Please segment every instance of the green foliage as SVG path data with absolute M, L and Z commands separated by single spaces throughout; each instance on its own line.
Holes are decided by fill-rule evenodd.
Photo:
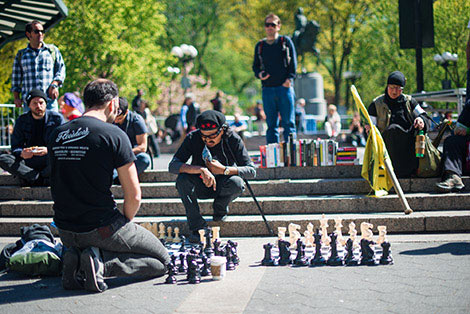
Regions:
M 27 45 L 27 40 L 21 40 L 19 41 L 11 42 L 4 46 L 0 51 L 0 104 L 4 104 L 6 103 L 13 104 L 13 95 L 10 90 L 11 86 L 11 78 L 13 63 L 18 50 L 25 48 Z

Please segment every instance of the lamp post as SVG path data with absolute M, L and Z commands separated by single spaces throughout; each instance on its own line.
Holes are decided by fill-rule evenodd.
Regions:
M 362 75 L 362 73 L 361 72 L 351 71 L 344 71 L 342 75 L 343 78 L 346 82 L 346 87 L 345 104 L 348 109 L 349 105 L 349 102 L 350 86 L 354 84 L 356 80 L 360 78 Z
M 174 46 L 171 51 L 172 54 L 177 57 L 182 64 L 183 64 L 182 69 L 183 76 L 181 80 L 181 85 L 186 94 L 187 89 L 191 87 L 189 79 L 187 76 L 193 66 L 193 61 L 198 54 L 197 49 L 191 45 L 183 44 L 179 46 Z
M 448 74 L 450 77 L 450 73 L 448 68 L 450 64 L 451 65 L 455 66 L 457 62 L 458 58 L 458 54 L 453 54 L 449 52 L 445 52 L 440 55 L 441 54 L 436 54 L 433 59 L 437 64 L 442 66 L 444 68 L 445 72 L 445 78 L 442 82 L 442 89 L 451 89 L 451 80 L 448 79 Z
M 171 91 L 172 85 L 172 83 L 176 75 L 180 73 L 180 69 L 177 67 L 173 67 L 169 66 L 167 69 L 167 72 L 170 73 L 171 78 L 169 88 L 169 95 L 168 108 L 171 112 L 171 95 L 172 89 Z

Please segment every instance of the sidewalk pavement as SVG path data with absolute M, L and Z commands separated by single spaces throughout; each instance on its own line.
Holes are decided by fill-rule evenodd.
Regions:
M 61 288 L 60 278 L 28 278 L 12 273 L 0 275 L 0 313 L 110 313 L 304 313 L 311 313 L 319 309 L 322 313 L 469 313 L 470 306 L 470 234 L 448 234 L 430 235 L 390 235 L 389 239 L 395 264 L 387 266 L 365 267 L 321 267 L 317 268 L 269 267 L 258 266 L 264 252 L 262 245 L 268 242 L 274 242 L 275 238 L 238 238 L 241 264 L 235 271 L 230 271 L 222 282 L 205 279 L 198 285 L 187 284 L 183 275 L 177 275 L 179 282 L 174 285 L 164 284 L 165 277 L 144 281 L 137 281 L 129 279 L 111 279 L 107 281 L 110 289 L 100 294 L 90 294 L 83 291 L 66 291 Z M 17 239 L 15 238 L 0 238 L 0 247 Z

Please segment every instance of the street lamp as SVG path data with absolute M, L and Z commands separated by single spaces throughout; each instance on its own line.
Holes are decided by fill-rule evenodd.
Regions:
M 180 60 L 183 64 L 182 69 L 183 76 L 181 80 L 181 85 L 185 93 L 187 89 L 191 87 L 189 79 L 187 76 L 191 69 L 192 69 L 193 63 L 192 61 L 195 59 L 198 54 L 197 49 L 191 45 L 183 44 L 179 46 L 174 46 L 170 52 Z
M 434 61 L 439 65 L 441 65 L 445 70 L 445 80 L 442 80 L 442 89 L 451 89 L 451 80 L 448 79 L 448 73 L 450 76 L 450 73 L 448 69 L 449 65 L 457 66 L 456 65 L 458 59 L 458 55 L 455 53 L 453 54 L 449 52 L 445 52 L 441 54 L 442 55 L 437 54 L 433 57 Z
M 169 86 L 169 100 L 168 102 L 169 110 L 171 110 L 171 92 L 172 83 L 176 75 L 180 73 L 180 69 L 177 67 L 173 67 L 169 66 L 167 69 L 167 72 L 170 73 L 171 79 Z
M 346 82 L 346 94 L 345 101 L 346 107 L 349 107 L 349 102 L 350 86 L 354 84 L 356 80 L 360 78 L 362 76 L 362 72 L 350 71 L 344 71 L 342 75 L 343 78 Z

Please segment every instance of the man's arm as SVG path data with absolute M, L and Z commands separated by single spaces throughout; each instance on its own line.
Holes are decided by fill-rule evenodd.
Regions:
M 289 65 L 289 69 L 288 78 L 293 80 L 296 76 L 297 62 L 297 57 L 295 48 L 291 39 L 287 36 L 285 36 L 287 45 L 291 58 L 290 64 Z
M 255 45 L 254 58 L 252 68 L 255 76 L 258 80 L 260 78 L 259 75 L 261 71 L 261 66 L 258 54 L 258 47 L 260 43 L 259 42 Z
M 147 140 L 147 133 L 143 133 L 143 134 L 136 135 L 136 138 L 137 146 L 136 146 L 132 149 L 134 153 L 134 154 L 145 153 L 147 150 L 147 145 L 148 147 Z
M 134 162 L 130 162 L 118 168 L 117 169 L 118 175 L 124 194 L 123 212 L 124 216 L 130 220 L 134 218 L 139 209 L 141 201 L 141 191 L 140 187 L 136 168 Z

